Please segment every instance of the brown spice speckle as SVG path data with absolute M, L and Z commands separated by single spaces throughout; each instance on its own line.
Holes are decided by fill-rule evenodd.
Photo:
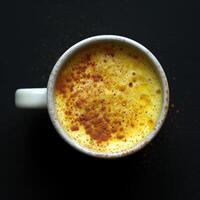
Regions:
M 72 132 L 73 131 L 78 131 L 79 130 L 79 126 L 78 125 L 74 125 L 70 128 Z
M 119 139 L 123 139 L 125 136 L 122 134 L 117 134 L 117 138 Z
M 95 73 L 91 75 L 92 78 L 95 82 L 100 81 L 104 78 L 99 74 Z

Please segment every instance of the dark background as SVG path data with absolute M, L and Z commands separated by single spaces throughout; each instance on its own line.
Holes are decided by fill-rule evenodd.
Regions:
M 1 28 L 0 47 L 1 51 L 0 66 L 1 103 L 0 138 L 0 199 L 43 199 L 71 199 L 71 195 L 82 198 L 101 198 L 142 199 L 182 199 L 200 199 L 200 119 L 199 115 L 200 111 L 200 77 L 199 54 L 200 40 L 199 21 L 200 17 L 198 1 L 133 1 L 129 0 L 119 1 L 59 1 L 43 1 L 36 3 L 18 1 L 14 2 L 1 2 Z M 167 119 L 159 135 L 149 145 L 139 152 L 128 157 L 114 160 L 101 160 L 89 157 L 78 152 L 72 148 L 61 139 L 53 128 L 46 110 L 24 110 L 16 109 L 14 103 L 14 93 L 17 88 L 28 87 L 46 87 L 49 75 L 55 63 L 62 53 L 75 43 L 90 36 L 98 35 L 101 34 L 115 34 L 129 37 L 141 43 L 152 51 L 161 63 L 168 77 L 170 88 L 170 108 Z

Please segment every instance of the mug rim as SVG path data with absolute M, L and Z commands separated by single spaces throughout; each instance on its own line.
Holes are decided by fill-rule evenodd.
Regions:
M 165 120 L 168 111 L 169 105 L 169 87 L 166 75 L 161 65 L 155 56 L 145 47 L 141 44 L 129 38 L 121 36 L 115 35 L 96 35 L 98 36 L 93 36 L 80 41 L 72 46 L 63 53 L 54 66 L 50 74 L 47 87 L 47 107 L 50 118 L 56 130 L 61 137 L 69 144 L 76 149 L 88 155 L 101 158 L 116 158 L 126 156 L 134 153 L 138 151 L 148 144 L 158 133 L 162 126 Z M 59 122 L 57 118 L 54 101 L 54 88 L 57 76 L 59 72 L 63 65 L 67 60 L 69 58 L 80 49 L 88 45 L 98 42 L 102 42 L 104 41 L 112 41 L 125 43 L 132 46 L 136 48 L 147 56 L 151 61 L 156 70 L 161 82 L 162 88 L 162 108 L 158 119 L 152 131 L 147 134 L 141 141 L 129 149 L 118 152 L 97 152 L 93 150 L 80 145 L 76 140 L 70 137 L 62 127 Z

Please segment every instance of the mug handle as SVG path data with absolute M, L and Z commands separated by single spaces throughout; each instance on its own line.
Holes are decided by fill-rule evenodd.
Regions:
M 16 107 L 21 108 L 46 108 L 47 106 L 47 88 L 31 88 L 27 89 L 20 89 L 16 90 L 15 95 L 15 103 Z

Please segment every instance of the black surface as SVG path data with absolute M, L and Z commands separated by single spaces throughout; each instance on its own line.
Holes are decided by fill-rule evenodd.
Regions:
M 1 3 L 1 76 L 0 80 L 1 88 L 1 113 L 0 156 L 1 160 L 0 167 L 0 199 L 43 199 L 71 199 L 69 195 L 82 195 L 82 198 L 113 197 L 136 199 L 191 199 L 195 200 L 200 199 L 200 119 L 199 115 L 200 111 L 200 86 L 199 82 L 200 78 L 199 53 L 200 44 L 199 17 L 200 19 L 198 1 L 148 1 L 144 2 L 127 0 L 121 1 L 56 1 L 56 3 L 45 1 L 39 3 L 17 2 L 8 2 Z M 100 34 L 116 34 L 129 37 L 143 44 L 153 52 L 161 63 L 167 75 L 169 81 L 171 94 L 170 103 L 175 105 L 170 108 L 166 122 L 159 134 L 151 144 L 136 154 L 122 159 L 112 160 L 99 160 L 84 155 L 73 149 L 61 139 L 55 131 L 45 110 L 19 110 L 14 107 L 14 93 L 17 88 L 26 87 L 45 87 L 52 67 L 63 52 L 75 43 L 87 37 Z

